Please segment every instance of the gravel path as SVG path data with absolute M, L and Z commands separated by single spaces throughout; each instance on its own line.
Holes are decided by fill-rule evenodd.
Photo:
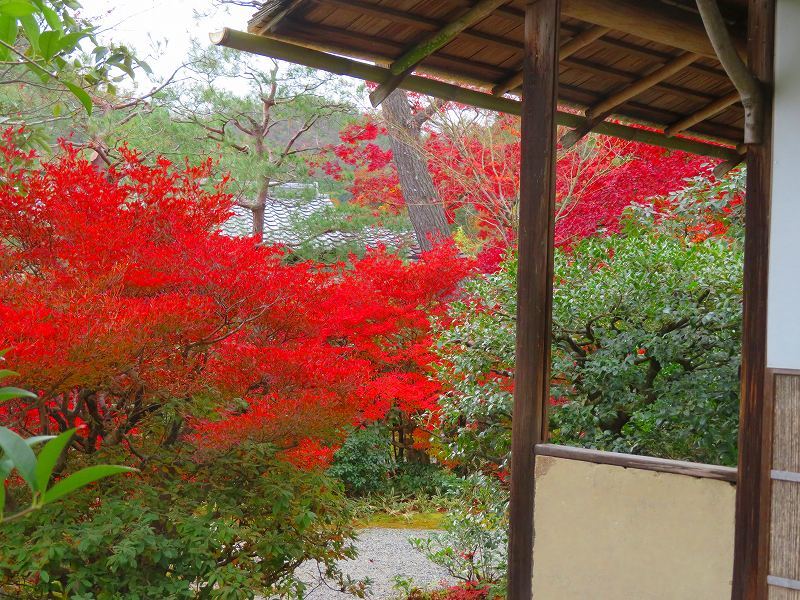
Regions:
M 345 574 L 355 579 L 369 578 L 372 582 L 370 598 L 377 600 L 386 600 L 399 597 L 393 587 L 394 583 L 393 578 L 398 575 L 412 578 L 416 586 L 422 588 L 434 588 L 450 581 L 445 570 L 429 561 L 424 555 L 412 548 L 407 539 L 427 536 L 431 531 L 423 530 L 373 528 L 360 530 L 356 544 L 359 558 L 351 561 L 342 561 L 341 566 Z M 309 584 L 310 592 L 307 596 L 308 600 L 353 600 L 353 596 L 330 589 L 321 581 L 316 564 L 301 566 L 297 573 L 301 579 Z

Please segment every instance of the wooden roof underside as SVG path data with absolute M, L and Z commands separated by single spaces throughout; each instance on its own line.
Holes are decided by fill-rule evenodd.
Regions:
M 710 139 L 735 146 L 743 142 L 744 113 L 734 87 L 713 52 L 693 0 L 562 0 L 561 53 L 559 80 L 559 102 L 597 120 L 621 118 L 668 132 Z M 266 2 L 248 23 L 250 32 L 316 49 L 390 65 L 485 0 L 274 0 Z M 523 54 L 524 0 L 504 1 L 415 66 L 415 72 L 475 87 L 490 93 L 517 95 Z M 745 0 L 721 0 L 720 6 L 732 35 L 743 50 L 747 16 Z

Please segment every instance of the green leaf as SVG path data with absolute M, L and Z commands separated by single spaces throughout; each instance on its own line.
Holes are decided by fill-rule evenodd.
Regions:
M 0 15 L 0 39 L 7 44 L 12 46 L 15 44 L 18 34 L 19 27 L 16 19 L 4 15 Z M 0 60 L 7 60 L 11 57 L 11 53 L 9 49 L 3 46 L 0 49 Z M 5 349 L 3 354 L 8 351 Z
M 8 16 L 16 18 L 30 16 L 38 12 L 36 7 L 30 2 L 23 0 L 4 0 L 0 5 L 0 13 Z
M 29 398 L 33 399 L 37 398 L 36 394 L 26 390 L 20 388 L 12 387 L 4 387 L 0 389 L 0 403 L 11 399 L 22 398 Z
M 89 484 L 109 476 L 127 472 L 135 472 L 138 470 L 129 467 L 110 465 L 98 465 L 85 468 L 59 481 L 55 484 L 43 494 L 43 504 L 47 504 Z
M 42 435 L 38 436 L 33 436 L 29 438 L 25 438 L 25 441 L 28 446 L 33 447 L 34 445 L 52 440 L 56 438 L 56 436 L 50 435 Z
M 60 38 L 58 46 L 58 51 L 61 52 L 69 53 L 75 49 L 80 41 L 87 36 L 85 32 L 73 32 L 62 36 Z
M 57 13 L 53 9 L 46 5 L 42 5 L 41 10 L 48 25 L 55 31 L 63 32 L 63 24 Z
M 19 375 L 20 374 L 16 372 L 11 370 L 5 369 L 0 369 L 0 379 Z
M 75 429 L 70 429 L 51 440 L 44 446 L 37 456 L 36 475 L 37 484 L 40 490 L 46 490 L 49 481 L 56 464 L 59 458 L 75 433 Z
M 39 491 L 36 481 L 36 458 L 30 447 L 26 444 L 24 439 L 14 432 L 5 427 L 0 427 L 0 447 L 4 452 L 7 458 L 11 460 L 16 469 L 26 482 L 33 492 Z
M 35 17 L 29 15 L 27 16 L 21 16 L 18 18 L 29 41 L 31 46 L 35 52 L 39 53 L 39 44 L 40 30 L 39 25 Z
M 81 103 L 84 107 L 88 115 L 91 115 L 92 109 L 93 104 L 91 98 L 85 90 L 78 86 L 69 82 L 64 82 L 65 88 L 66 86 Z
M 47 31 L 42 33 L 39 39 L 39 51 L 44 59 L 49 62 L 60 50 L 61 34 L 57 31 Z

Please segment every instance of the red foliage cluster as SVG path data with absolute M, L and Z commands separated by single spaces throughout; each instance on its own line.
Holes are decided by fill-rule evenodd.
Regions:
M 103 174 L 67 146 L 56 160 L 41 162 L 16 150 L 7 131 L 0 155 L 0 348 L 12 347 L 12 366 L 21 373 L 19 384 L 39 393 L 41 401 L 4 405 L 0 419 L 30 434 L 86 425 L 79 443 L 88 453 L 101 444 L 133 444 L 150 417 L 169 404 L 186 416 L 199 447 L 216 452 L 249 439 L 272 444 L 298 465 L 311 466 L 329 458 L 344 425 L 382 417 L 394 405 L 411 412 L 432 406 L 439 389 L 427 377 L 431 362 L 428 313 L 435 312 L 470 267 L 451 247 L 441 247 L 411 266 L 380 250 L 339 265 L 286 264 L 280 249 L 259 246 L 251 239 L 235 239 L 219 234 L 219 225 L 229 217 L 232 202 L 221 184 L 212 188 L 206 186 L 213 164 L 175 166 L 163 158 L 148 167 L 133 151 L 126 151 L 124 165 Z M 192 418 L 192 406 L 198 398 L 219 409 L 213 418 Z
M 488 587 L 474 582 L 469 582 L 463 584 L 452 586 L 445 589 L 436 591 L 427 596 L 421 593 L 414 592 L 410 595 L 408 600 L 417 600 L 424 597 L 428 597 L 432 600 L 489 600 L 489 591 Z
M 632 202 L 668 194 L 682 188 L 686 179 L 701 173 L 708 159 L 638 143 L 598 136 L 584 140 L 569 150 L 560 151 L 557 162 L 557 213 L 556 240 L 558 245 L 569 245 L 581 238 L 602 231 L 616 231 L 622 211 Z M 505 246 L 513 241 L 515 213 L 519 192 L 520 131 L 518 118 L 501 115 L 495 122 L 479 127 L 464 127 L 459 134 L 431 129 L 426 137 L 422 151 L 449 218 L 453 219 L 456 211 L 466 207 L 473 216 L 474 222 L 484 240 Z M 341 143 L 328 149 L 333 156 L 323 167 L 326 173 L 341 177 L 343 164 L 354 170 L 351 190 L 355 203 L 397 211 L 403 206 L 396 169 L 391 160 L 391 152 L 379 141 L 387 131 L 373 120 L 368 119 L 360 123 L 350 125 L 340 133 Z

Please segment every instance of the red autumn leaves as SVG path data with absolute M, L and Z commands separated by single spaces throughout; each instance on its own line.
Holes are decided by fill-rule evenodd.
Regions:
M 4 405 L 2 420 L 30 434 L 86 424 L 79 442 L 88 452 L 102 444 L 124 443 L 145 433 L 147 422 L 169 405 L 183 414 L 190 425 L 183 431 L 204 451 L 215 452 L 245 441 L 267 442 L 299 464 L 309 466 L 329 458 L 331 445 L 340 442 L 343 426 L 384 416 L 393 405 L 410 412 L 433 407 L 439 387 L 428 378 L 431 361 L 428 314 L 436 312 L 469 268 L 451 247 L 442 247 L 411 266 L 379 250 L 346 265 L 286 264 L 279 249 L 256 246 L 251 239 L 232 239 L 219 234 L 218 227 L 229 215 L 231 203 L 222 186 L 208 187 L 213 165 L 174 165 L 163 159 L 150 167 L 129 151 L 124 165 L 105 174 L 97 171 L 67 146 L 57 158 L 42 163 L 15 150 L 8 131 L 0 153 L 0 236 L 9 242 L 0 246 L 0 347 L 11 347 L 11 366 L 22 374 L 18 382 L 40 393 L 40 403 Z M 199 397 L 215 410 L 193 414 Z

